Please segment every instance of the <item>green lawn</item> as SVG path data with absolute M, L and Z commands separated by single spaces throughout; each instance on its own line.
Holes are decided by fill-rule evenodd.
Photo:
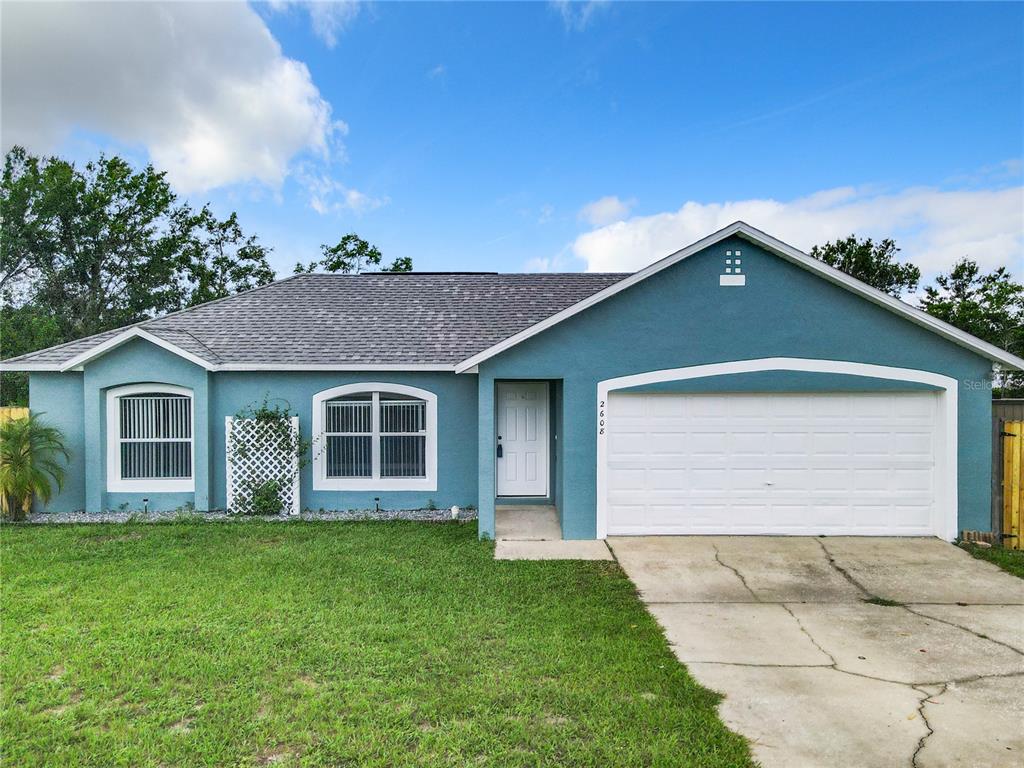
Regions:
M 478 542 L 474 525 L 405 523 L 255 523 L 2 527 L 0 627 L 0 731 L 5 766 L 431 765 L 750 766 L 747 745 L 717 720 L 715 695 L 699 687 L 676 661 L 653 619 L 643 610 L 631 584 L 614 562 L 494 562 L 490 545 Z
M 1024 580 L 1024 550 L 1013 550 L 996 547 L 986 548 L 972 545 L 965 547 L 974 557 L 994 563 L 1002 569 Z

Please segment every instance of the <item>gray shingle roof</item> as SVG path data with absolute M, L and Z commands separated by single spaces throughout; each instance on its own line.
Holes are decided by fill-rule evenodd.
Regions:
M 252 364 L 342 365 L 357 364 L 424 364 L 453 365 L 623 279 L 627 274 L 566 273 L 558 274 L 411 273 L 407 274 L 298 275 L 261 288 L 137 324 L 141 328 L 215 365 Z M 7 363 L 60 364 L 123 332 L 123 328 L 3 361 Z

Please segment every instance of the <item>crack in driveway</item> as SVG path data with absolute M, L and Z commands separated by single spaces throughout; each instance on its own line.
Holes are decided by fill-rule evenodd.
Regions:
M 611 540 L 608 546 L 631 578 L 658 599 L 643 602 L 675 626 L 662 625 L 679 658 L 708 686 L 725 692 L 723 715 L 734 729 L 747 737 L 763 765 L 818 764 L 890 765 L 905 761 L 913 768 L 922 768 L 935 758 L 921 754 L 931 739 L 941 733 L 943 746 L 969 747 L 960 741 L 960 723 L 951 731 L 946 718 L 930 719 L 928 707 L 957 685 L 987 680 L 1024 678 L 1015 661 L 1004 662 L 1008 650 L 1016 657 L 1024 656 L 1020 648 L 953 620 L 928 615 L 926 606 L 965 605 L 957 600 L 915 601 L 882 607 L 865 606 L 867 615 L 850 606 L 864 605 L 876 596 L 858 578 L 857 568 L 870 568 L 877 553 L 862 559 L 852 542 L 842 542 L 843 559 L 854 558 L 849 570 L 819 536 L 813 538 L 822 554 L 814 556 L 801 544 L 787 550 L 778 539 L 764 549 L 752 538 L 747 548 L 740 538 L 707 541 L 706 555 L 713 555 L 715 566 L 701 559 L 701 548 L 692 537 L 677 550 L 662 546 L 646 552 Z M 918 662 L 909 655 L 917 646 L 897 636 L 916 638 L 921 631 L 946 654 Z M 908 540 L 908 567 L 920 567 L 920 555 L 935 555 L 939 575 L 949 555 L 924 542 L 918 551 Z M 863 671 L 846 670 L 863 639 L 877 649 Z M 1001 613 L 990 609 L 988 613 L 970 614 L 984 631 L 992 620 L 996 632 L 1007 632 Z M 714 573 L 716 566 L 729 572 L 741 584 L 751 600 L 734 599 L 743 595 Z M 911 588 L 919 571 L 899 572 L 900 558 L 889 565 Z M 899 609 L 916 618 L 908 622 L 874 610 Z M 837 672 L 852 682 L 813 675 L 816 669 Z M 838 590 L 838 582 L 827 575 L 829 568 L 856 591 Z M 835 624 L 845 613 L 853 622 L 848 635 Z M 992 657 L 970 645 L 978 640 L 990 641 Z M 889 670 L 908 675 L 900 681 L 869 672 Z M 974 717 L 988 719 L 989 701 L 982 701 Z M 800 636 L 806 637 L 806 651 L 793 652 Z M 823 555 L 828 564 L 824 577 L 816 564 Z M 924 681 L 917 679 L 930 671 L 941 679 Z M 875 684 L 899 686 L 893 689 L 856 687 Z M 818 579 L 807 580 L 806 573 L 817 568 Z M 957 641 L 951 630 L 974 639 Z M 973 750 L 990 746 L 984 741 L 968 746 Z M 796 623 L 788 636 L 785 624 L 789 619 Z M 967 608 L 1005 603 L 971 603 Z M 917 620 L 936 624 L 923 630 Z M 915 713 L 921 717 L 920 725 L 912 725 Z M 815 650 L 823 663 L 813 663 Z
M 928 719 L 926 711 L 926 707 L 928 703 L 935 703 L 935 700 L 945 694 L 949 687 L 949 683 L 943 684 L 939 693 L 933 696 L 927 691 L 919 687 L 914 688 L 923 694 L 918 710 L 918 713 L 926 727 L 927 731 L 920 739 L 911 757 L 911 764 L 913 768 L 918 768 L 918 758 L 926 743 L 929 738 L 934 735 L 935 731 Z
M 834 555 L 830 552 L 821 538 L 815 537 L 814 540 L 818 543 L 825 555 L 829 565 L 848 581 L 852 585 L 856 588 L 867 598 L 876 597 L 868 590 L 845 569 L 836 562 Z
M 733 572 L 741 582 L 754 599 L 755 602 L 760 603 L 762 602 L 758 596 L 749 585 L 746 579 L 740 571 L 736 567 L 726 564 L 721 558 L 720 552 L 717 546 L 712 545 L 715 555 L 715 559 L 718 564 Z
M 979 638 L 1002 646 L 1024 657 L 1024 651 L 1010 644 L 987 635 L 978 632 L 970 628 L 952 621 L 916 611 L 908 605 L 903 605 L 902 608 L 914 615 L 925 619 L 939 622 L 956 628 L 969 633 Z

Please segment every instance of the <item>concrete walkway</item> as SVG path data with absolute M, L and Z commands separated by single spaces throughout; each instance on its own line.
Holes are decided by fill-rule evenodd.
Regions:
M 495 559 L 504 560 L 609 560 L 613 559 L 610 551 L 604 541 L 592 540 L 563 540 L 557 511 L 553 506 L 539 505 L 505 505 L 496 507 L 496 532 Z
M 823 766 L 1008 767 L 1024 765 L 1024 582 L 938 539 L 719 537 L 633 537 L 608 539 L 610 547 L 664 630 L 677 656 L 702 684 L 725 695 L 719 711 L 727 724 L 750 740 L 755 757 L 765 768 Z

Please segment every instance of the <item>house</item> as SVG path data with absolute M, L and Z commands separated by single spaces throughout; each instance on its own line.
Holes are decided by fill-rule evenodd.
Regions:
M 301 433 L 323 447 L 300 475 L 299 490 L 302 508 L 351 509 L 478 506 L 481 536 L 494 536 L 495 504 L 546 503 L 556 507 L 567 540 L 635 534 L 933 535 L 952 540 L 963 529 L 990 530 L 991 382 L 993 366 L 1024 369 L 1024 361 L 884 294 L 739 221 L 633 274 L 430 273 L 296 276 L 232 297 L 6 361 L 3 368 L 30 371 L 31 408 L 64 431 L 72 454 L 66 486 L 49 506 L 56 511 L 142 507 L 216 509 L 226 506 L 225 419 L 267 396 L 297 411 Z

